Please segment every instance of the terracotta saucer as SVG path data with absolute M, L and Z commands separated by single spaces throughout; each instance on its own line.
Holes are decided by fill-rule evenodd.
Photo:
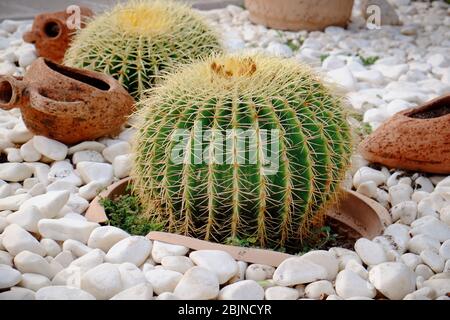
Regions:
M 344 190 L 342 199 L 339 204 L 328 210 L 327 217 L 334 222 L 344 226 L 346 232 L 352 238 L 366 237 L 370 239 L 382 233 L 385 227 L 391 223 L 391 219 L 387 210 L 375 201 L 353 191 L 349 190 Z M 150 232 L 147 236 L 152 240 L 156 240 L 168 243 L 182 245 L 194 250 L 200 250 L 209 249 L 226 251 L 237 260 L 244 261 L 251 263 L 258 263 L 277 266 L 284 260 L 292 255 L 269 250 L 239 247 L 214 243 L 180 235 L 163 232 Z M 91 203 L 85 215 L 88 220 L 99 223 L 107 223 L 108 219 L 103 207 L 99 203 L 100 199 L 105 198 L 112 199 L 127 193 L 127 187 L 131 180 L 130 178 L 126 178 L 115 183 L 99 194 Z
M 379 163 L 387 167 L 441 174 L 450 174 L 450 94 L 431 100 L 419 108 L 410 109 L 397 113 L 393 117 L 383 124 L 363 141 L 359 146 L 359 150 L 363 157 L 370 162 Z

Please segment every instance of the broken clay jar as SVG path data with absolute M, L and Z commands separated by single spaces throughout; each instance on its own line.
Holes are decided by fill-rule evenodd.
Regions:
M 93 15 L 93 13 L 89 8 L 83 7 L 75 7 L 73 11 L 69 11 L 71 10 L 40 14 L 36 17 L 33 23 L 32 30 L 24 34 L 23 38 L 25 42 L 27 42 L 35 44 L 38 55 L 51 60 L 57 63 L 61 63 L 64 57 L 66 51 L 69 46 L 73 36 L 77 28 L 83 28 L 87 19 Z
M 69 144 L 87 140 L 92 140 L 107 135 L 118 134 L 122 126 L 134 109 L 134 100 L 115 78 L 101 73 L 62 66 L 40 57 L 29 68 L 23 79 L 10 76 L 0 76 L 0 107 L 7 110 L 16 107 L 21 108 L 23 120 L 28 129 L 38 135 L 42 135 Z
M 409 109 L 396 114 L 365 139 L 359 146 L 359 151 L 366 160 L 384 165 L 388 167 L 417 171 L 441 174 L 450 174 L 450 94 L 432 100 L 419 108 Z

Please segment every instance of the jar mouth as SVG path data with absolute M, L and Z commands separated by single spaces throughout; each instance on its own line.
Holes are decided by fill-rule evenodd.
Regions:
M 106 82 L 98 78 L 77 72 L 71 68 L 65 67 L 52 62 L 46 59 L 44 59 L 46 66 L 55 72 L 67 77 L 83 83 L 95 88 L 103 91 L 107 91 L 110 89 L 110 85 Z
M 5 80 L 0 80 L 0 103 L 3 104 L 9 104 L 12 102 L 14 94 L 14 90 L 12 85 L 9 81 Z
M 407 114 L 408 118 L 421 119 L 433 119 L 442 117 L 446 116 L 450 114 L 450 95 L 442 98 L 438 98 L 437 100 L 433 101 L 421 108 L 412 111 Z
M 62 33 L 62 29 L 63 29 L 59 21 L 54 20 L 50 20 L 46 22 L 43 28 L 43 31 L 46 37 L 50 39 L 57 39 Z

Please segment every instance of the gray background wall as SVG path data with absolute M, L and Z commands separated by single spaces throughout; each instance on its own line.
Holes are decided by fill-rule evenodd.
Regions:
M 97 12 L 101 12 L 106 8 L 112 6 L 120 0 L 95 0 L 91 1 L 85 0 L 0 0 L 0 20 L 6 19 L 17 19 L 32 18 L 37 14 L 43 12 L 63 10 L 70 5 L 85 5 Z M 235 4 L 242 5 L 245 0 L 180 0 L 191 4 L 195 7 L 206 10 L 223 7 L 229 4 Z

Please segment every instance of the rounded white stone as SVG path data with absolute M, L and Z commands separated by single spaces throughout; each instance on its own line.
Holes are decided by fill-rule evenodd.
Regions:
M 56 217 L 59 212 L 68 201 L 69 200 L 70 192 L 65 190 L 61 191 L 50 191 L 45 194 L 34 197 L 26 201 L 21 205 L 20 210 L 22 210 L 30 206 L 36 206 L 45 218 L 50 219 Z
M 391 208 L 391 214 L 393 222 L 400 220 L 401 223 L 408 225 L 412 223 L 416 218 L 417 214 L 417 204 L 413 201 L 404 201 L 400 203 Z
M 439 250 L 439 254 L 443 259 L 448 260 L 450 259 L 450 239 L 449 239 L 445 241 L 444 241 L 441 246 Z
M 183 274 L 188 270 L 194 266 L 194 264 L 190 258 L 183 256 L 167 256 L 162 258 L 161 263 L 161 265 L 165 268 L 163 269 L 175 271 Z
M 322 280 L 308 284 L 305 288 L 305 291 L 306 297 L 314 299 L 323 299 L 330 295 L 335 295 L 336 293 L 331 282 L 327 280 Z
M 146 238 L 142 236 L 130 236 L 118 242 L 111 247 L 106 255 L 105 260 L 112 263 L 118 263 L 129 262 L 139 266 L 148 258 L 151 252 L 152 248 L 152 242 Z
M 71 239 L 65 240 L 62 247 L 64 251 L 68 251 L 69 252 L 75 257 L 80 257 L 88 253 L 94 249 L 90 248 L 84 244 L 79 241 Z
M 14 264 L 17 269 L 22 273 L 33 273 L 40 274 L 48 278 L 52 278 L 53 276 L 49 262 L 39 255 L 28 251 L 23 251 L 15 256 L 14 260 Z
M 434 275 L 434 274 L 431 268 L 428 266 L 424 264 L 420 264 L 416 267 L 415 272 L 417 276 L 417 277 L 421 277 L 425 280 L 429 279 L 430 277 Z
M 104 189 L 104 184 L 101 182 L 93 181 L 79 188 L 79 196 L 89 201 L 93 199 Z
M 7 291 L 0 293 L 0 300 L 35 300 L 35 292 L 29 289 L 18 287 L 13 287 L 8 291 Z
M 190 249 L 184 246 L 165 243 L 160 241 L 154 241 L 152 251 L 152 257 L 155 262 L 160 263 L 161 263 L 163 257 L 168 256 L 184 256 L 189 250 Z
M 244 280 L 226 286 L 220 290 L 218 299 L 221 300 L 264 300 L 264 290 L 256 281 L 252 280 Z
M 415 290 L 415 282 L 416 280 L 414 272 L 403 263 L 395 262 L 386 262 L 373 267 L 369 272 L 369 280 L 375 287 L 379 291 L 388 298 L 392 300 L 399 300 L 404 298 L 408 294 Z
M 33 145 L 36 150 L 41 154 L 45 156 L 50 159 L 57 161 L 64 160 L 66 157 L 68 151 L 68 147 L 64 144 L 55 140 L 42 136 L 33 136 Z
M 369 181 L 371 181 L 375 182 L 378 186 L 386 182 L 386 176 L 381 172 L 377 170 L 364 166 L 359 169 L 356 172 L 353 177 L 353 185 L 357 188 L 359 187 L 361 183 Z
M 170 270 L 158 269 L 154 269 L 145 273 L 146 280 L 151 283 L 154 291 L 158 295 L 164 292 L 173 292 L 184 275 L 180 273 L 175 271 Z
M 285 260 L 280 264 L 273 275 L 273 279 L 277 285 L 284 286 L 293 286 L 291 285 L 310 283 L 319 280 L 326 279 L 328 275 L 327 269 L 317 264 L 305 259 L 294 257 Z
M 105 161 L 101 153 L 98 152 L 93 150 L 81 150 L 83 151 L 78 151 L 73 154 L 72 159 L 72 163 L 76 165 L 80 162 L 84 161 L 93 162 L 97 162 L 101 163 L 105 162 Z
M 92 231 L 88 241 L 88 246 L 92 248 L 96 248 L 100 249 L 105 252 L 108 252 L 110 248 L 118 242 L 130 236 L 127 232 L 123 231 L 123 230 L 113 226 L 100 226 Z
M 189 257 L 197 266 L 202 267 L 209 270 L 217 275 L 220 284 L 226 283 L 230 279 L 237 274 L 238 270 L 237 262 L 227 253 L 223 251 L 215 250 L 198 250 L 190 253 Z
M 95 297 L 89 293 L 79 288 L 66 286 L 50 286 L 39 289 L 36 293 L 36 300 L 95 300 Z
M 393 186 L 389 188 L 389 193 L 391 205 L 394 206 L 402 202 L 409 201 L 411 200 L 411 196 L 413 192 L 412 186 L 408 185 L 399 183 L 399 184 Z
M 126 154 L 122 155 L 119 155 L 114 158 L 113 163 L 114 174 L 117 178 L 121 179 L 126 177 L 129 176 L 132 166 L 132 155 L 130 154 Z
M 151 300 L 153 296 L 153 289 L 151 284 L 149 283 L 142 283 L 127 289 L 117 294 L 110 299 L 111 300 Z
M 339 297 L 346 299 L 353 297 L 361 296 L 371 298 L 375 297 L 376 293 L 375 287 L 370 283 L 361 277 L 357 274 L 349 270 L 346 269 L 338 273 L 335 284 L 335 288 L 337 293 Z
M 440 242 L 437 240 L 424 234 L 420 234 L 411 238 L 411 239 L 408 243 L 408 250 L 413 253 L 420 255 L 420 253 L 424 250 L 431 250 L 437 252 L 439 251 L 440 246 Z
M 174 295 L 180 299 L 189 300 L 201 300 L 214 299 L 218 296 L 219 292 L 219 281 L 216 275 L 212 272 L 204 268 L 200 267 L 193 267 L 186 272 L 181 279 L 176 287 L 174 291 Z
M 411 270 L 415 270 L 418 265 L 422 263 L 422 260 L 419 255 L 417 255 L 413 253 L 406 253 L 401 256 L 401 261 L 407 265 Z
M 51 281 L 45 276 L 41 274 L 33 273 L 25 273 L 22 275 L 22 279 L 19 284 L 21 287 L 36 291 L 44 287 L 47 287 L 51 285 Z
M 0 265 L 4 265 L 11 266 L 12 268 L 13 264 L 13 256 L 7 252 L 5 251 L 0 250 Z
M 1 163 L 0 166 L 0 179 L 7 181 L 14 182 L 19 182 L 31 177 L 33 173 L 33 168 L 23 163 Z
M 300 296 L 298 290 L 291 288 L 279 286 L 272 286 L 274 287 L 270 287 L 265 290 L 265 299 L 268 300 L 297 300 Z
M 20 147 L 20 153 L 25 162 L 35 162 L 40 160 L 42 156 L 41 153 L 38 152 L 34 146 L 33 140 L 30 140 L 24 144 Z
M 95 141 L 84 141 L 80 143 L 69 148 L 68 153 L 70 155 L 74 154 L 76 152 L 86 150 L 101 152 L 105 149 L 105 145 L 99 142 Z
M 262 281 L 267 279 L 271 279 L 275 271 L 275 268 L 271 266 L 267 265 L 259 264 L 252 264 L 246 269 L 245 274 L 245 279 L 250 280 L 258 281 Z
M 353 272 L 357 274 L 362 278 L 366 280 L 368 279 L 368 271 L 360 264 L 354 260 L 350 260 L 345 266 L 345 269 L 351 270 Z
M 83 274 L 81 278 L 81 289 L 85 290 L 96 298 L 96 299 L 103 300 L 109 299 L 121 291 L 122 291 L 123 287 L 122 283 L 121 276 L 118 266 L 110 263 L 105 263 L 100 265 L 99 265 Z
M 121 141 L 105 148 L 102 153 L 105 158 L 108 162 L 113 163 L 114 160 L 117 156 L 129 154 L 131 153 L 131 146 L 128 142 L 122 141 Z
M 38 233 L 38 229 L 37 225 L 39 221 L 44 218 L 44 217 L 36 206 L 29 206 L 24 209 L 15 212 L 10 214 L 6 218 L 9 224 L 16 224 L 30 232 Z
M 63 241 L 68 239 L 72 239 L 77 240 L 83 243 L 87 243 L 88 240 L 91 233 L 95 228 L 99 227 L 99 224 L 91 222 L 79 220 L 64 218 L 58 219 L 41 219 L 38 224 L 39 233 L 44 237 L 49 238 L 54 240 Z
M 102 163 L 82 161 L 77 164 L 76 168 L 80 175 L 83 180 L 86 184 L 95 181 L 100 182 L 104 184 L 104 186 L 110 185 L 113 179 L 113 169 L 112 165 L 106 163 Z
M 428 265 L 435 273 L 439 273 L 443 271 L 444 270 L 445 262 L 444 258 L 435 252 L 430 250 L 425 250 L 421 252 L 420 256 L 424 264 Z
M 2 235 L 2 244 L 10 254 L 14 256 L 25 250 L 35 253 L 41 256 L 45 256 L 45 250 L 39 242 L 29 233 L 25 230 L 19 226 L 15 224 L 11 224 L 7 227 L 6 227 Z
M 382 246 L 379 244 L 364 238 L 361 238 L 356 241 L 355 245 L 355 250 L 363 262 L 367 265 L 376 265 L 388 261 L 388 258 Z
M 9 288 L 17 284 L 21 281 L 22 277 L 21 273 L 15 269 L 9 266 L 0 264 L 0 289 L 4 289 Z
M 414 225 L 411 231 L 412 235 L 424 234 L 441 242 L 445 241 L 450 238 L 450 226 L 436 218 L 433 217 L 422 223 Z
M 70 262 L 70 266 L 75 266 L 80 268 L 82 272 L 88 271 L 89 270 L 103 263 L 105 258 L 105 253 L 99 249 L 95 249 L 78 258 Z
M 323 250 L 316 250 L 306 253 L 300 257 L 321 266 L 327 270 L 327 276 L 326 280 L 334 280 L 337 274 L 339 269 L 339 265 L 335 255 L 330 252 Z

